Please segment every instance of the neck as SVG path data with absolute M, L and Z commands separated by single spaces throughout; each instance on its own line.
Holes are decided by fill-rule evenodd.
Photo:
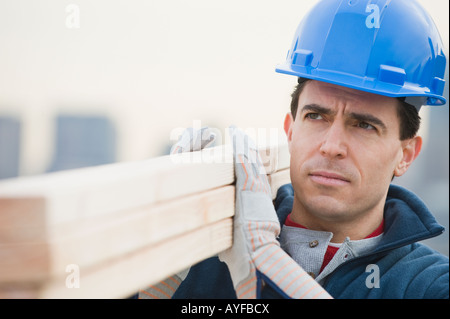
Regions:
M 384 205 L 369 212 L 364 212 L 348 218 L 329 216 L 325 218 L 307 210 L 298 201 L 294 196 L 293 208 L 290 217 L 294 223 L 300 224 L 309 229 L 320 231 L 325 231 L 333 233 L 332 243 L 341 243 L 348 237 L 352 240 L 359 240 L 367 237 L 379 227 L 383 219 L 383 209 Z

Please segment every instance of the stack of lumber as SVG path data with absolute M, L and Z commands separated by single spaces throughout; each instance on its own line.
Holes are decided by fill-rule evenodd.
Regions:
M 119 163 L 0 181 L 0 298 L 125 298 L 148 286 L 187 268 L 232 246 L 232 219 L 235 207 L 234 168 L 227 147 L 220 146 L 193 153 L 170 155 L 137 162 Z M 268 174 L 274 197 L 277 189 L 282 185 L 289 182 L 289 155 L 286 144 L 262 147 L 260 153 Z

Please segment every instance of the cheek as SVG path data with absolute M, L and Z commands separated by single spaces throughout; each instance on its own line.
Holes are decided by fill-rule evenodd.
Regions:
M 293 130 L 292 132 L 290 146 L 289 144 L 291 156 L 291 162 L 294 158 L 295 160 L 301 153 L 301 151 L 304 147 L 303 143 L 304 139 L 298 134 L 297 130 Z
M 300 174 L 302 165 L 311 157 L 314 152 L 314 141 L 309 138 L 303 135 L 296 133 L 298 134 L 293 134 L 293 138 L 290 145 L 290 163 L 291 171 L 295 172 L 296 175 Z
M 360 169 L 363 182 L 368 180 L 372 183 L 377 184 L 390 184 L 393 176 L 395 168 L 401 155 L 398 149 L 393 146 L 383 146 L 385 147 L 375 148 L 370 152 L 362 153 L 363 157 L 358 161 L 360 164 Z
M 309 150 L 314 147 L 315 143 L 318 139 L 317 134 L 313 134 L 310 130 L 305 129 L 302 125 L 296 122 L 294 128 L 292 129 L 291 136 L 290 150 L 292 154 L 301 155 Z

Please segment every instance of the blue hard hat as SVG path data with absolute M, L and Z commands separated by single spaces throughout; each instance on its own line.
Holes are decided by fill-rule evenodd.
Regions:
M 441 105 L 447 103 L 443 95 L 445 83 L 444 77 L 446 65 L 446 59 L 441 38 L 432 18 L 416 0 L 322 0 L 316 4 L 301 22 L 297 29 L 285 63 L 276 67 L 277 72 L 326 82 L 391 97 L 420 97 L 424 105 Z

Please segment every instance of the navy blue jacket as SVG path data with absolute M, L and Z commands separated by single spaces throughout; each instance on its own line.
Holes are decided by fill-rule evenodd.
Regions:
M 344 263 L 328 276 L 323 286 L 333 298 L 358 299 L 372 298 L 401 299 L 411 298 L 416 299 L 449 299 L 449 258 L 437 252 L 418 242 L 441 234 L 445 230 L 436 221 L 425 205 L 417 196 L 403 188 L 395 185 L 391 185 L 388 194 L 384 211 L 384 234 L 379 246 L 368 254 L 354 258 Z M 212 257 L 203 261 L 192 267 L 187 277 L 174 294 L 173 298 L 236 298 L 227 266 L 216 257 Z M 292 208 L 294 192 L 291 184 L 287 184 L 279 189 L 275 203 L 277 214 L 282 225 Z M 379 288 L 367 286 L 366 281 L 370 273 L 366 272 L 366 267 L 371 264 L 375 264 L 379 270 Z M 278 293 L 276 288 L 266 285 L 261 294 L 261 298 L 281 298 L 282 294 Z

